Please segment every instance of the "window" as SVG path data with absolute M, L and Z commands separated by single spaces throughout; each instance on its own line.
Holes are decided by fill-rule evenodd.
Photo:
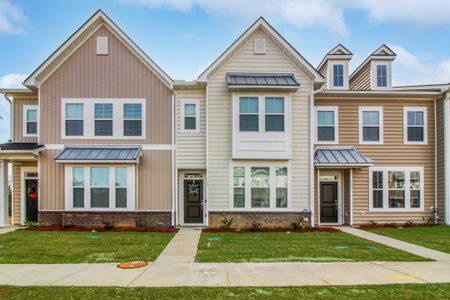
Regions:
M 244 208 L 245 206 L 245 168 L 243 167 L 234 167 L 233 170 L 233 207 L 236 208 Z
M 84 206 L 84 190 L 85 192 L 84 185 L 84 168 L 82 167 L 74 167 L 73 170 L 73 178 L 72 182 L 73 192 L 73 207 L 76 208 L 83 208 Z
M 404 144 L 426 144 L 427 142 L 427 107 L 404 107 Z
M 124 136 L 142 136 L 142 105 L 139 103 L 125 103 L 124 106 Z
M 38 111 L 37 106 L 33 105 L 24 105 L 24 115 L 23 119 L 24 121 L 23 134 L 25 137 L 28 136 L 37 136 L 37 131 Z
M 110 103 L 95 103 L 95 136 L 113 136 L 113 105 Z
M 115 171 L 115 207 L 118 208 L 126 208 L 127 206 L 127 168 L 125 167 L 116 167 Z
M 285 120 L 284 115 L 285 110 L 284 107 L 284 97 L 265 97 L 265 131 L 284 131 L 285 126 L 283 121 Z
M 237 209 L 241 208 L 254 209 L 287 209 L 289 206 L 289 186 L 288 167 L 275 164 L 269 164 L 269 166 L 252 166 L 247 164 L 244 166 L 237 166 L 233 167 L 232 200 L 232 207 Z
M 279 208 L 287 208 L 287 201 L 288 197 L 287 196 L 288 186 L 287 167 L 276 167 L 276 207 Z
M 344 85 L 344 65 L 340 64 L 334 64 L 333 67 L 333 86 L 336 87 L 343 87 Z
M 328 144 L 331 143 L 338 143 L 338 128 L 337 124 L 338 116 L 338 107 L 316 107 L 316 143 Z
M 84 132 L 84 126 L 83 113 L 84 107 L 82 103 L 66 103 L 65 108 L 65 136 L 83 136 Z
M 359 134 L 360 144 L 383 144 L 383 111 L 381 107 L 359 107 L 359 119 L 360 125 Z
M 198 132 L 199 130 L 199 104 L 196 100 L 195 102 L 191 100 L 191 101 L 181 101 L 183 118 L 182 130 L 185 131 L 194 132 Z
M 65 206 L 67 210 L 98 210 L 102 211 L 109 210 L 134 210 L 135 206 L 135 165 L 123 165 L 113 166 L 65 165 Z
M 109 208 L 109 167 L 91 167 L 90 171 L 91 187 L 91 208 Z
M 369 169 L 369 184 L 370 210 L 385 210 L 389 211 L 408 210 L 423 210 L 423 167 L 375 167 Z
M 239 97 L 239 131 L 259 131 L 259 101 L 258 97 Z
M 376 71 L 377 87 L 387 87 L 387 65 L 381 64 L 380 65 L 376 65 Z

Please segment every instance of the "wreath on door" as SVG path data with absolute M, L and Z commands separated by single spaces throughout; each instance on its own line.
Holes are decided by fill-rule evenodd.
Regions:
M 37 194 L 36 190 L 30 187 L 30 188 L 27 189 L 27 194 L 29 198 L 35 200 L 33 199 L 37 199 L 38 194 Z
M 200 186 L 198 182 L 197 184 L 194 180 L 192 183 L 188 184 L 188 190 L 189 194 L 193 195 L 194 196 L 198 195 L 200 191 Z

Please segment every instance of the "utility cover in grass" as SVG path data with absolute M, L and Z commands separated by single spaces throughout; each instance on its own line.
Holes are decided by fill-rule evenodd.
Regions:
M 221 239 L 217 237 L 211 237 L 206 239 L 209 241 L 218 241 Z

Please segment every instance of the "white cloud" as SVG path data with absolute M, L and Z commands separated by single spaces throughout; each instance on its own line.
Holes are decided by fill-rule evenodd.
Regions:
M 399 45 L 388 45 L 397 55 L 397 57 L 393 64 L 393 85 L 400 85 L 426 84 L 435 83 L 450 83 L 450 59 L 446 59 L 433 63 L 427 61 L 426 56 L 418 55 L 409 52 L 403 47 Z
M 8 139 L 10 134 L 9 130 L 10 120 L 9 122 L 10 105 L 8 101 L 0 94 L 0 142 L 4 142 Z M 22 82 L 28 76 L 23 74 L 12 73 L 0 77 L 0 88 L 19 88 L 23 87 Z
M 15 73 L 12 73 L 5 75 L 2 77 L 0 77 L 0 88 L 23 88 L 22 82 L 27 78 L 27 75 L 23 74 Z
M 25 32 L 25 27 L 27 20 L 26 18 L 19 8 L 8 0 L 0 0 L 0 33 L 13 34 L 20 34 Z
M 421 26 L 441 26 L 450 25 L 450 0 L 444 0 L 364 0 L 256 0 L 230 0 L 226 1 L 210 0 L 115 0 L 123 3 L 153 8 L 166 7 L 183 12 L 188 12 L 197 7 L 213 15 L 230 16 L 248 20 L 263 16 L 272 20 L 286 23 L 299 28 L 323 28 L 332 33 L 347 36 L 350 32 L 345 20 L 345 13 L 351 11 L 361 11 L 366 13 L 371 21 L 378 23 L 390 22 L 416 25 Z

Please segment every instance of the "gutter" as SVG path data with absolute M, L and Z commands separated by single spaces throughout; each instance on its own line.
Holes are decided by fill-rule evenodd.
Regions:
M 447 90 L 447 94 L 444 100 L 444 221 L 446 225 L 450 225 L 450 200 L 449 196 L 450 180 L 449 172 L 450 168 L 449 163 L 450 159 L 449 154 L 450 154 L 449 143 L 449 129 L 448 131 L 449 119 L 448 121 L 449 116 L 448 112 L 449 110 L 450 90 Z

